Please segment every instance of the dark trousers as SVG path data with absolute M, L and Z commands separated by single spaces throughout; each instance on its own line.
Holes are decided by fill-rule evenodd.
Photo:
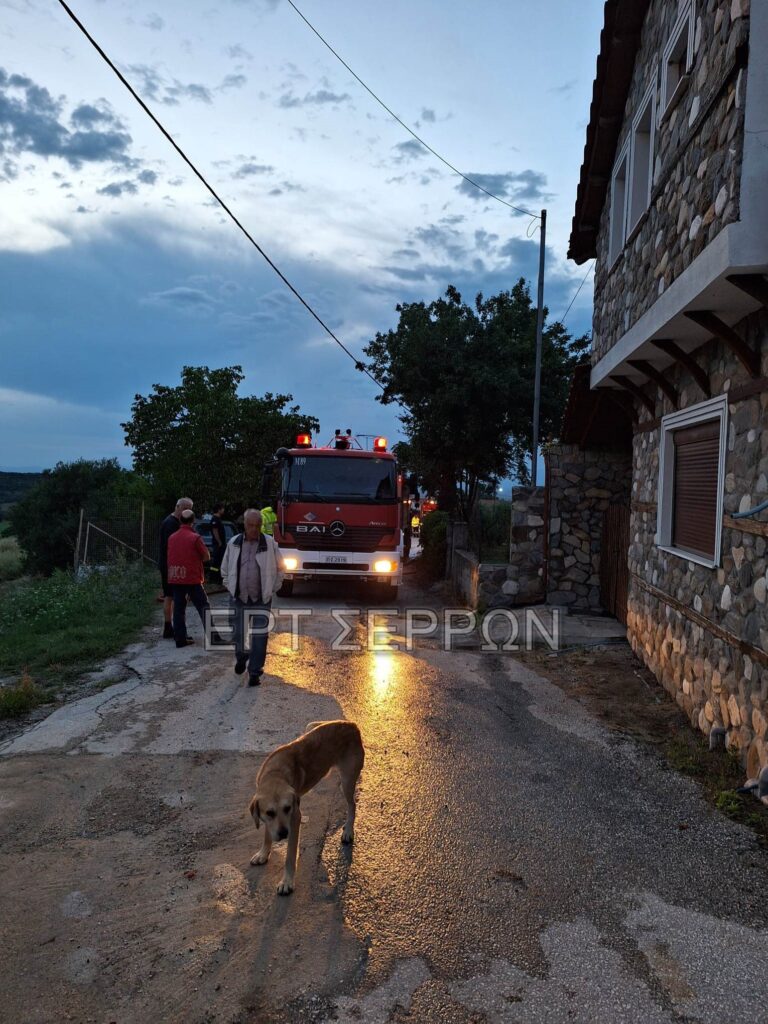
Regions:
M 173 623 L 174 637 L 177 643 L 183 643 L 187 637 L 185 617 L 187 600 L 191 602 L 197 610 L 205 628 L 205 613 L 209 606 L 209 602 L 202 584 L 186 585 L 173 584 L 172 588 L 173 592 Z
M 237 658 L 246 657 L 246 641 L 250 632 L 250 653 L 248 659 L 248 671 L 250 675 L 257 675 L 263 671 L 267 652 L 268 638 L 267 628 L 269 621 L 268 613 L 271 607 L 271 601 L 266 603 L 249 601 L 245 602 L 237 598 L 230 597 L 230 607 L 234 612 L 234 635 Z

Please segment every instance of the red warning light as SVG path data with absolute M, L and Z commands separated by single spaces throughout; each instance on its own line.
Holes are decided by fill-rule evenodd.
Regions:
M 387 439 L 381 436 L 375 438 L 373 446 L 375 451 L 386 451 L 387 445 Z
M 297 434 L 296 441 L 296 447 L 311 447 L 311 435 L 307 433 Z

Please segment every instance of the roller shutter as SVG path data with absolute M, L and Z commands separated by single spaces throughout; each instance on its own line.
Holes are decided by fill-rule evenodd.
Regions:
M 718 506 L 720 419 L 674 431 L 674 499 L 672 537 L 673 546 L 717 561 L 716 542 L 716 519 Z

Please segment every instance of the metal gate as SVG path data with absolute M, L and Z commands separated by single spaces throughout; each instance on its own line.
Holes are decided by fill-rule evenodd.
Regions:
M 627 621 L 627 604 L 629 581 L 628 554 L 630 534 L 630 508 L 622 504 L 609 505 L 604 514 L 600 558 L 600 575 L 601 603 L 605 611 L 613 615 L 625 626 Z

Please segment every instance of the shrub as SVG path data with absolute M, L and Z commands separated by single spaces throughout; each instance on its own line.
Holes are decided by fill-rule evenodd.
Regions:
M 23 556 L 21 550 L 15 537 L 4 536 L 0 538 L 0 582 L 16 579 L 21 575 L 23 564 Z
M 433 511 L 424 517 L 420 532 L 420 541 L 423 551 L 422 557 L 424 567 L 433 578 L 441 578 L 444 572 L 446 556 L 448 513 L 440 511 Z
M 24 674 L 19 682 L 8 686 L 0 687 L 0 719 L 18 717 L 50 699 L 45 693 L 42 688 L 36 685 L 28 675 Z

